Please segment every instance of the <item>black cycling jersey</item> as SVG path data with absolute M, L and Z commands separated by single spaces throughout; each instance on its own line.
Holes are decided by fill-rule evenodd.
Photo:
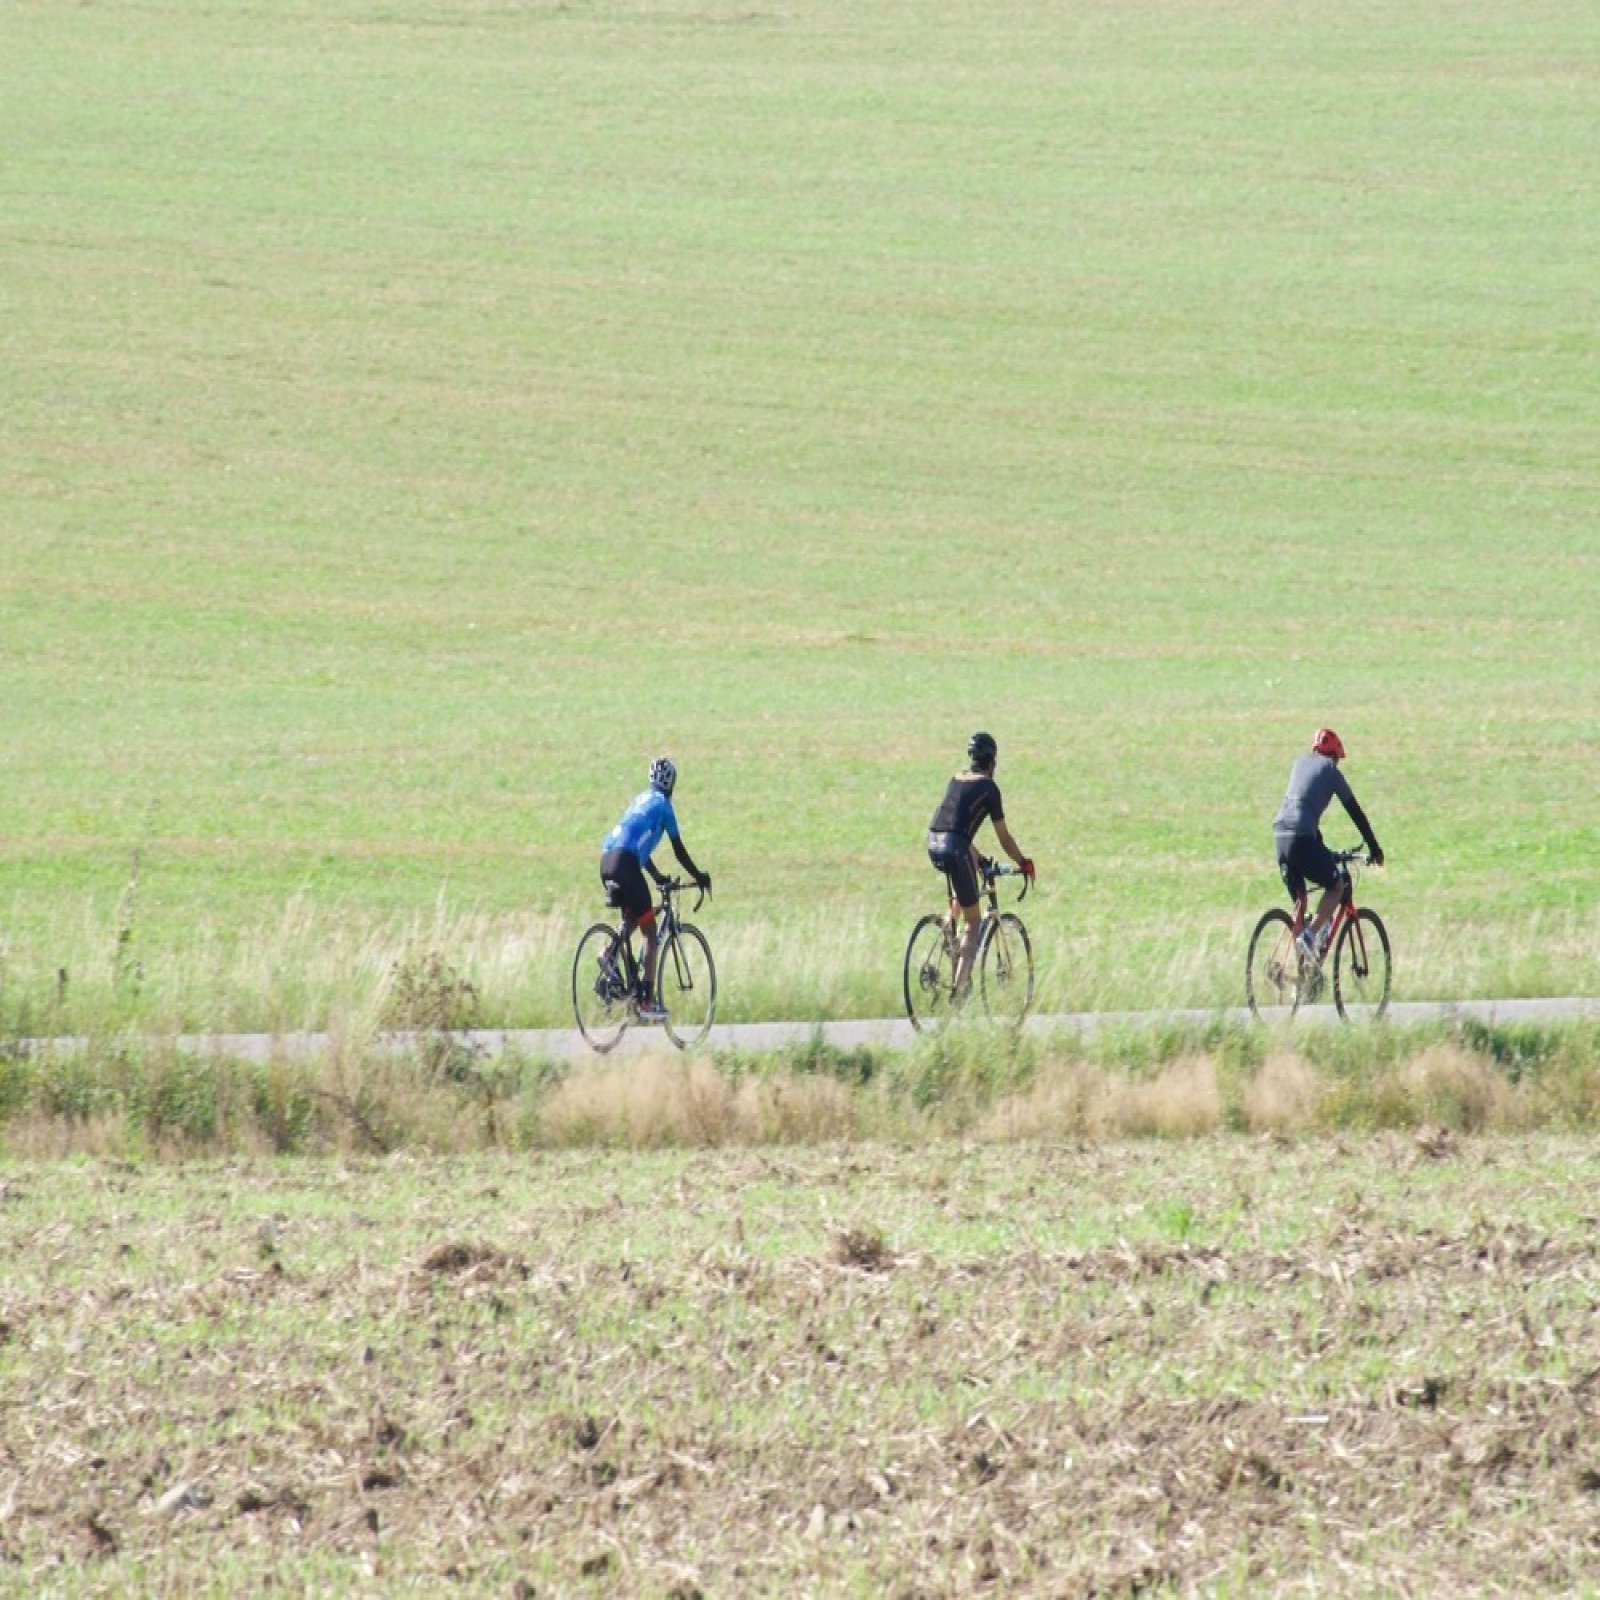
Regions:
M 970 842 L 985 820 L 1003 821 L 1004 815 L 1000 789 L 993 778 L 984 774 L 969 773 L 956 775 L 951 779 L 944 796 L 929 825 L 929 832 L 960 835 Z

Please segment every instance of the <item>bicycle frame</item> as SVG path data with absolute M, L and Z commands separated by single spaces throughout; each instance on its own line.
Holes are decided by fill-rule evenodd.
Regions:
M 1358 960 L 1364 967 L 1367 961 L 1366 945 L 1355 899 L 1355 889 L 1358 877 L 1357 866 L 1365 862 L 1365 855 L 1359 851 L 1340 851 L 1335 853 L 1335 859 L 1347 868 L 1348 890 L 1336 908 L 1330 924 L 1325 948 L 1332 951 L 1346 922 L 1352 923 L 1352 939 L 1357 947 Z M 1295 898 L 1291 930 L 1297 940 L 1307 925 L 1308 890 Z
M 1019 905 L 1026 897 L 1030 883 L 1019 869 L 991 862 L 982 869 L 982 888 L 980 892 L 980 903 L 986 901 L 978 922 L 979 949 L 989 927 L 995 928 L 995 937 L 1000 940 L 1008 963 L 1012 960 L 1009 937 L 999 908 L 997 884 L 1000 878 L 1008 876 L 1023 876 L 1023 886 L 1017 898 Z M 952 893 L 948 898 L 947 925 L 954 951 L 959 952 L 959 941 L 964 935 L 965 914 Z
M 683 967 L 681 954 L 673 937 L 678 931 L 678 918 L 673 898 L 687 886 L 681 879 L 668 879 L 661 887 L 661 901 L 657 917 L 657 946 L 670 945 L 679 964 L 679 980 L 687 981 L 688 976 Z M 608 954 L 614 961 L 620 956 L 630 988 L 636 986 L 639 977 L 638 962 L 633 950 L 632 934 L 624 934 L 625 920 L 616 927 Z M 703 891 L 696 903 L 696 910 L 704 897 Z
M 999 915 L 997 883 L 1000 878 L 1011 876 L 1023 876 L 1023 886 L 1017 898 L 1018 903 L 1025 899 L 1029 888 L 1029 881 L 1019 868 L 1001 865 L 992 861 L 986 863 L 981 870 L 982 887 L 980 891 L 980 901 L 987 900 L 987 908 L 982 912 L 981 922 L 986 923 Z M 963 911 L 953 892 L 947 890 L 947 905 L 952 921 L 964 920 Z M 951 882 L 947 873 L 947 886 Z
M 1021 876 L 1020 870 L 980 858 L 981 888 L 972 912 L 973 963 L 960 990 L 956 986 L 968 926 L 965 911 L 948 891 L 944 908 L 918 918 L 907 945 L 903 968 L 903 990 L 907 1013 L 915 1029 L 926 1028 L 962 1009 L 969 995 L 977 992 L 987 1013 L 1018 1023 L 1031 1004 L 1035 984 L 1031 943 L 1021 919 L 1000 909 L 996 880 L 1003 876 Z M 1019 901 L 1026 896 L 1029 885 L 1025 878 Z

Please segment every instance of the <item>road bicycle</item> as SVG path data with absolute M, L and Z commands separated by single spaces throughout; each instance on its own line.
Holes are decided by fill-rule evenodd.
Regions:
M 1391 946 L 1384 924 L 1375 912 L 1355 906 L 1356 867 L 1372 864 L 1360 850 L 1335 852 L 1335 859 L 1350 868 L 1350 890 L 1330 923 L 1321 952 L 1313 957 L 1298 939 L 1307 922 L 1307 898 L 1303 893 L 1295 902 L 1293 915 L 1279 907 L 1263 913 L 1250 938 L 1246 970 L 1246 991 L 1251 1012 L 1262 1021 L 1264 1008 L 1284 1008 L 1292 1018 L 1300 1006 L 1316 1002 L 1322 995 L 1331 952 L 1332 993 L 1339 1015 L 1346 1020 L 1377 1020 L 1387 1009 L 1391 984 Z
M 1024 923 L 1014 912 L 1000 912 L 996 884 L 1001 877 L 1018 876 L 1024 879 L 1017 903 L 1026 898 L 1030 881 L 1019 869 L 985 861 L 982 868 L 983 895 L 987 902 L 982 917 L 978 953 L 965 996 L 955 994 L 955 970 L 965 935 L 965 923 L 952 904 L 943 914 L 929 913 L 916 923 L 906 949 L 904 965 L 904 995 L 907 1013 L 914 1028 L 922 1032 L 940 1025 L 963 1008 L 974 988 L 980 995 L 987 1016 L 1018 1025 L 1029 1010 L 1034 991 L 1034 968 L 1030 940 Z
M 716 973 L 709 945 L 698 928 L 680 918 L 674 898 L 690 886 L 681 879 L 668 879 L 661 887 L 655 997 L 667 1014 L 663 1025 L 668 1037 L 682 1050 L 703 1042 L 713 1025 L 717 994 Z M 624 937 L 624 924 L 595 923 L 580 938 L 572 971 L 573 1010 L 581 1033 L 587 1043 L 600 1054 L 612 1050 L 629 1026 L 639 1024 L 636 996 L 640 970 L 630 938 Z M 692 909 L 698 911 L 706 895 L 701 889 Z

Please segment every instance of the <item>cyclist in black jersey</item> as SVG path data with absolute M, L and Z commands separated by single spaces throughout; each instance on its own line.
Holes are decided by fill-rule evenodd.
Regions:
M 986 731 L 973 734 L 967 748 L 971 770 L 953 776 L 928 828 L 927 848 L 932 865 L 947 876 L 953 912 L 958 907 L 967 927 L 955 974 L 955 995 L 958 1001 L 967 993 L 980 936 L 979 874 L 985 861 L 974 846 L 974 836 L 985 821 L 991 822 L 1003 850 L 1031 881 L 1035 875 L 1034 863 L 1018 847 L 1005 821 L 1001 792 L 993 776 L 997 758 L 997 742 Z

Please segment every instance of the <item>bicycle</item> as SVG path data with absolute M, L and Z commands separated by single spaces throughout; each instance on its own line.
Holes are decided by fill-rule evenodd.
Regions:
M 977 987 L 989 1016 L 1018 1026 L 1030 1007 L 1034 989 L 1034 967 L 1030 941 L 1024 922 L 1012 912 L 1000 912 L 996 884 L 1001 877 L 1020 876 L 1024 879 L 1018 903 L 1027 897 L 1029 881 L 1020 869 L 985 860 L 982 869 L 983 893 L 988 902 L 982 916 L 979 951 L 968 988 Z M 915 1030 L 924 1031 L 944 1023 L 967 999 L 955 995 L 955 974 L 966 926 L 952 906 L 942 914 L 928 913 L 916 923 L 907 946 L 904 964 L 904 995 L 907 1013 Z
M 681 1049 L 690 1049 L 705 1039 L 713 1024 L 717 995 L 716 972 L 709 945 L 698 928 L 681 919 L 673 899 L 690 886 L 682 879 L 667 879 L 661 886 L 655 996 L 667 1013 L 663 1026 L 670 1040 Z M 572 971 L 573 1008 L 581 1035 L 592 1048 L 603 1055 L 613 1049 L 629 1026 L 638 1023 L 636 995 L 639 970 L 631 939 L 623 937 L 623 924 L 595 923 L 580 938 Z M 692 910 L 698 911 L 706 895 L 701 889 Z
M 1354 892 L 1358 874 L 1351 869 L 1349 893 L 1337 909 L 1321 954 L 1313 958 L 1298 941 L 1306 923 L 1307 897 L 1303 894 L 1296 900 L 1293 914 L 1276 907 L 1261 915 L 1250 938 L 1246 969 L 1246 994 L 1252 1014 L 1262 1021 L 1264 1007 L 1285 1007 L 1292 1018 L 1301 1005 L 1314 1003 L 1322 995 L 1328 951 L 1332 956 L 1332 994 L 1340 1017 L 1348 1021 L 1379 1019 L 1387 1009 L 1391 984 L 1391 947 L 1386 928 L 1376 912 L 1355 906 Z M 1372 864 L 1360 850 L 1336 851 L 1334 859 L 1351 868 Z

